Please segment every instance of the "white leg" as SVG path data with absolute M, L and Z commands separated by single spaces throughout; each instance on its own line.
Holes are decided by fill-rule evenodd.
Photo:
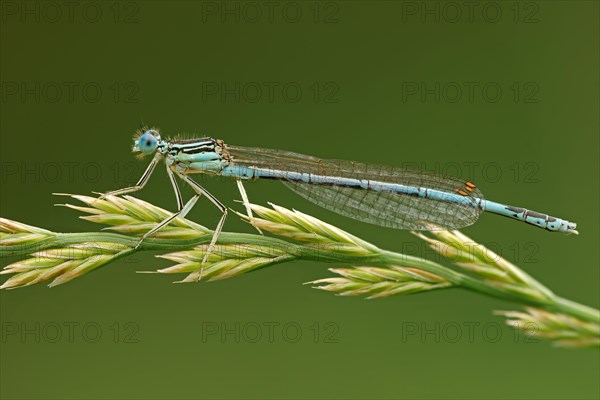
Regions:
M 205 254 L 202 261 L 202 268 L 201 268 L 199 280 L 202 278 L 203 268 L 206 262 L 208 257 L 213 250 L 219 236 L 221 232 L 227 215 L 227 208 L 217 199 L 205 189 L 196 182 L 186 175 L 178 173 L 179 177 L 191 186 L 194 191 L 199 195 L 203 194 L 223 213 L 221 218 L 214 231 L 213 236 Z
M 168 176 L 171 183 L 176 196 L 177 206 L 180 212 L 183 208 L 183 202 L 180 190 L 178 185 L 176 181 L 175 175 L 171 169 L 169 165 L 166 165 L 167 175 Z
M 178 211 L 162 221 L 152 229 L 142 236 L 135 248 L 137 249 L 144 239 L 152 235 L 170 223 L 174 219 L 179 216 L 179 217 L 184 218 L 187 214 L 194 206 L 201 195 L 197 193 L 184 206 L 180 191 L 175 178 L 174 174 L 167 165 L 167 174 L 169 178 L 176 196 L 177 203 L 178 207 Z
M 102 199 L 109 195 L 115 196 L 135 192 L 140 190 L 144 187 L 159 161 L 163 156 L 162 154 L 157 152 L 156 154 L 137 183 L 134 186 L 116 190 L 101 195 L 98 199 Z
M 241 179 L 237 179 L 236 181 L 242 200 L 247 212 L 248 217 L 250 222 L 261 235 L 263 234 L 261 230 L 253 224 L 252 223 L 253 218 L 253 214 L 251 209 L 249 200 Z

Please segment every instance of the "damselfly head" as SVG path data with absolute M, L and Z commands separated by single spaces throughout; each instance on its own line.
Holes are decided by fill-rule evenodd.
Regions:
M 153 153 L 157 148 L 161 139 L 159 132 L 155 129 L 149 129 L 147 130 L 139 131 L 134 138 L 134 145 L 132 150 L 134 153 L 138 153 L 142 156 Z

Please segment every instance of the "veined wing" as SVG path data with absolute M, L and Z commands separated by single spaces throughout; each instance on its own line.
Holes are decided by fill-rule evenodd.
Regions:
M 376 225 L 399 229 L 424 230 L 433 230 L 431 223 L 443 229 L 457 229 L 473 224 L 478 218 L 482 210 L 473 202 L 451 202 L 396 192 L 371 190 L 334 184 L 318 184 L 318 179 L 311 179 L 311 183 L 296 180 L 286 179 L 286 173 L 300 172 L 310 174 L 315 177 L 329 176 L 395 184 L 418 188 L 432 189 L 453 194 L 459 193 L 483 200 L 483 195 L 472 183 L 459 179 L 440 175 L 425 171 L 343 160 L 328 160 L 280 150 L 229 146 L 225 148 L 232 158 L 232 164 L 252 168 L 283 171 L 282 180 L 290 189 L 319 206 L 351 218 Z

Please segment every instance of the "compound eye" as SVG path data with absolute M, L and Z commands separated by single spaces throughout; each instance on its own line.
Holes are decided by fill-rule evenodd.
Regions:
M 158 142 L 156 138 L 153 134 L 154 131 L 146 131 L 138 140 L 138 148 L 142 153 L 147 154 L 154 152 L 157 148 Z

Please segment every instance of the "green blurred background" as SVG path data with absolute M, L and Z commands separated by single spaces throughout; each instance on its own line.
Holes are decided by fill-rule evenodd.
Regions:
M 132 132 L 142 123 L 159 126 L 165 136 L 183 133 L 215 136 L 233 144 L 287 149 L 322 157 L 419 166 L 461 176 L 478 183 L 488 198 L 578 221 L 580 237 L 565 237 L 488 214 L 463 232 L 497 250 L 564 297 L 599 307 L 598 201 L 599 163 L 599 6 L 593 1 L 491 2 L 454 3 L 434 2 L 171 2 L 163 1 L 56 3 L 2 1 L 1 30 L 1 216 L 57 231 L 99 230 L 99 226 L 77 219 L 77 213 L 52 204 L 65 201 L 51 192 L 88 193 L 123 187 L 136 181 L 147 164 L 130 154 Z M 599 398 L 599 352 L 555 349 L 546 342 L 527 343 L 491 312 L 496 309 L 515 309 L 514 305 L 456 289 L 377 301 L 338 297 L 303 286 L 303 282 L 330 276 L 326 264 L 303 262 L 285 264 L 215 284 L 174 285 L 175 276 L 139 275 L 134 272 L 170 265 L 151 254 L 139 254 L 52 290 L 42 286 L 0 292 L 2 328 L 0 397 L 6 398 Z M 259 204 L 270 202 L 305 211 L 388 249 L 431 256 L 410 234 L 356 222 L 317 208 L 274 181 L 247 184 L 250 199 Z M 160 167 L 139 197 L 173 210 L 175 204 L 164 170 Z M 240 209 L 235 183 L 213 178 L 202 183 L 229 206 Z M 211 228 L 216 224 L 219 212 L 202 200 L 189 217 Z M 225 225 L 227 231 L 253 231 L 232 214 Z

